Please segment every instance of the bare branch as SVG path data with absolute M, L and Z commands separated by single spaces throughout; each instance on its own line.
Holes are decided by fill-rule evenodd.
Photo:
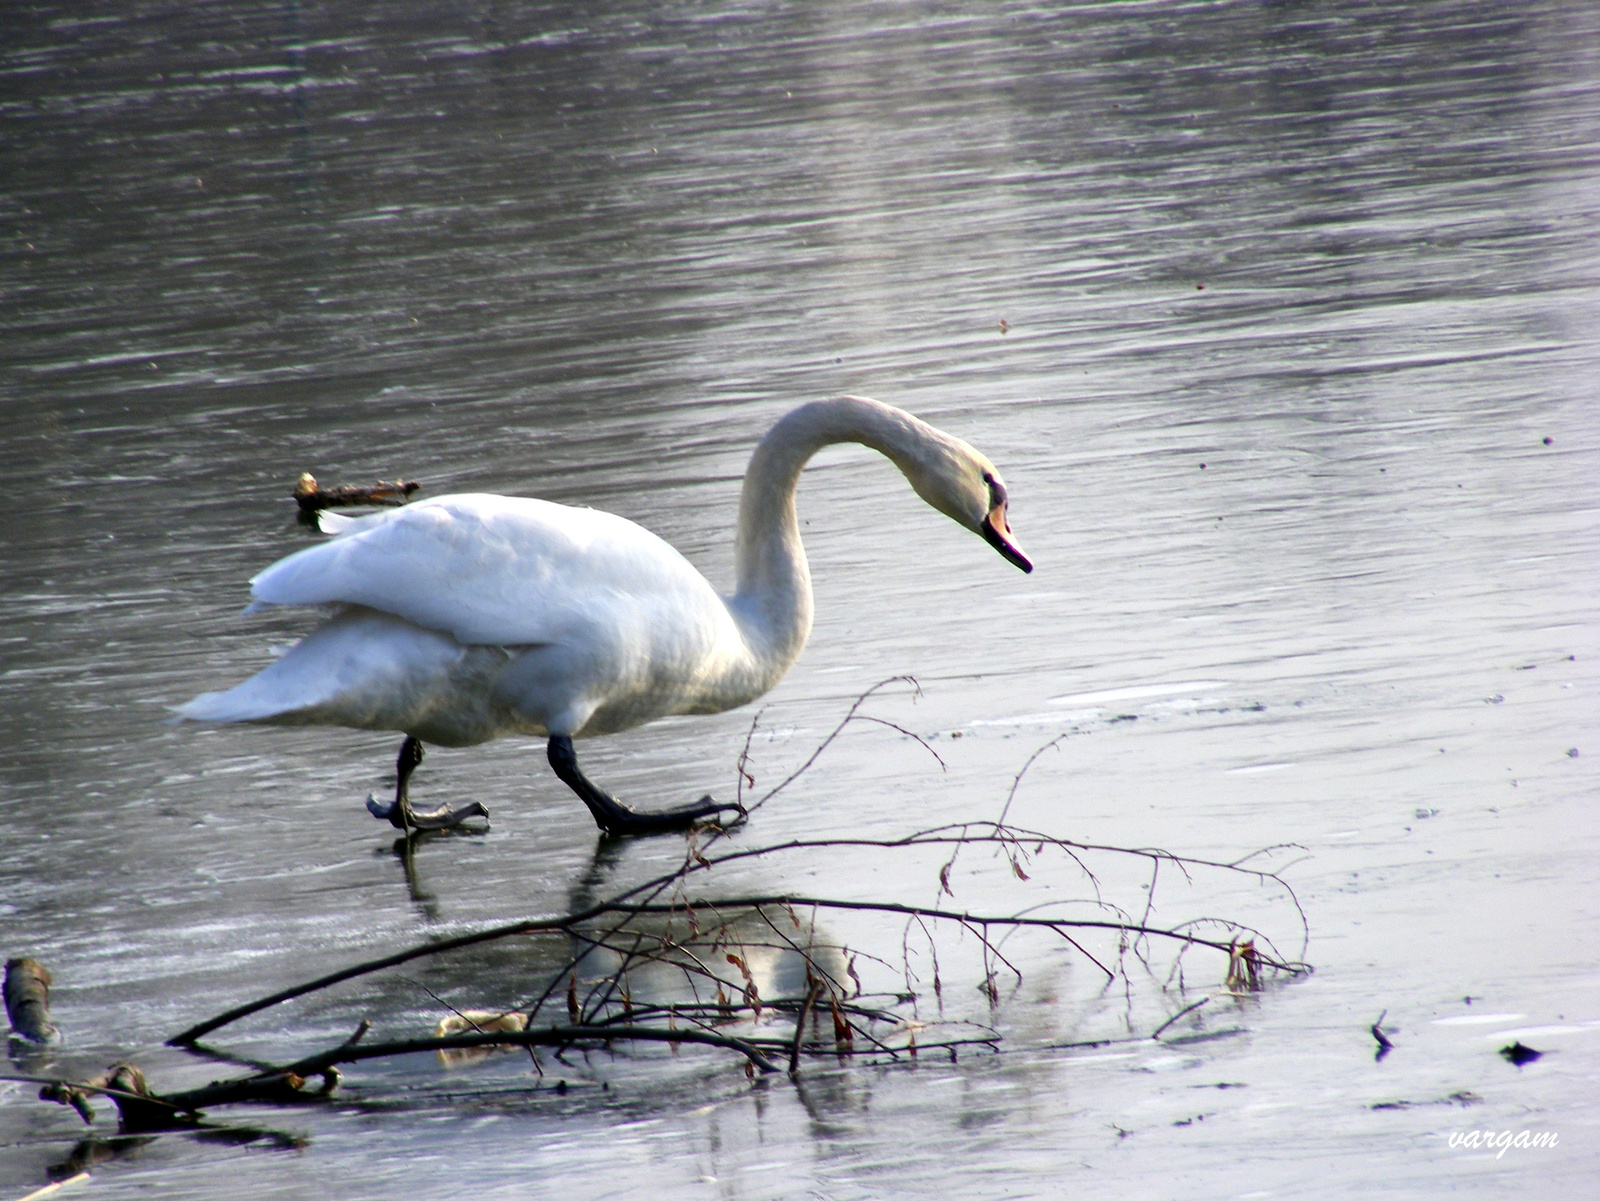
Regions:
M 784 1056 L 794 1076 L 805 1054 L 878 1059 L 969 1045 L 999 1050 L 1000 1033 L 982 1023 L 932 1039 L 916 1015 L 921 978 L 912 966 L 914 926 L 925 938 L 940 1015 L 944 1010 L 940 939 L 970 931 L 984 973 L 978 985 L 993 1007 L 1001 1002 L 997 973 L 1024 974 L 1007 941 L 1033 930 L 1058 936 L 1113 982 L 1121 975 L 1132 1006 L 1129 956 L 1151 973 L 1156 948 L 1170 948 L 1169 984 L 1195 947 L 1224 956 L 1227 987 L 1255 991 L 1272 975 L 1295 976 L 1311 969 L 1279 952 L 1268 935 L 1237 920 L 1202 916 L 1167 924 L 1155 915 L 1172 908 L 1170 880 L 1195 886 L 1223 872 L 1283 890 L 1299 922 L 1303 955 L 1310 929 L 1303 906 L 1271 857 L 1293 844 L 1272 845 L 1230 861 L 1207 860 L 1156 848 L 1082 843 L 1006 822 L 1028 770 L 1069 735 L 1062 734 L 1034 751 L 1012 779 L 997 821 L 962 821 L 892 837 L 830 836 L 748 846 L 729 842 L 727 831 L 690 832 L 677 866 L 577 911 L 522 920 L 419 945 L 357 964 L 229 1010 L 169 1040 L 192 1049 L 201 1036 L 263 1009 L 407 962 L 505 938 L 555 935 L 568 941 L 557 968 L 506 1013 L 524 1017 L 525 1030 L 478 1029 L 433 1037 L 361 1044 L 364 1028 L 343 1044 L 282 1067 L 257 1063 L 254 1074 L 159 1100 L 170 1107 L 301 1096 L 305 1076 L 323 1075 L 325 1093 L 337 1085 L 337 1064 L 422 1051 L 507 1046 L 535 1047 L 572 1048 L 650 1042 L 700 1045 L 736 1052 L 763 1073 Z M 815 858 L 852 848 L 938 865 L 940 888 L 930 904 L 790 892 L 706 895 L 701 875 L 735 863 Z M 1039 886 L 1053 889 L 1049 873 L 1062 867 L 1089 882 L 1090 896 L 1028 894 L 1019 908 L 975 912 L 958 904 L 951 875 L 964 849 L 987 845 L 1006 857 L 1018 882 L 1046 872 Z M 818 936 L 818 914 L 892 915 L 904 920 L 899 962 Z M 892 720 L 861 712 L 871 698 L 893 683 L 918 684 L 910 677 L 893 677 L 864 692 L 801 764 L 747 807 L 756 810 L 801 778 L 853 721 L 882 726 L 916 740 L 945 768 L 945 760 L 924 739 Z M 762 996 L 772 985 L 751 952 L 799 957 L 807 985 L 802 996 Z M 1144 900 L 1124 906 L 1106 898 L 1101 873 L 1121 861 L 1146 878 Z M 677 1001 L 635 995 L 639 972 L 649 966 L 674 973 L 693 1000 Z M 903 977 L 906 992 L 863 997 L 857 959 Z M 749 755 L 764 709 L 753 718 L 736 766 L 740 801 L 756 783 Z M 564 994 L 567 1019 L 536 1029 L 532 1023 L 551 1001 L 559 1008 Z M 827 1006 L 833 1039 L 808 1039 L 807 1028 Z M 1150 1038 L 1207 1002 L 1204 997 L 1165 1020 Z M 1095 952 L 1107 937 L 1116 944 L 1113 956 Z M 466 1011 L 436 995 L 438 1004 L 462 1017 Z

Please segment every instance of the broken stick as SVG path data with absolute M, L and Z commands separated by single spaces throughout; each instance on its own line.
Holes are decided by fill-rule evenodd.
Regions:
M 302 513 L 313 514 L 319 510 L 334 507 L 367 505 L 393 507 L 404 505 L 421 485 L 414 481 L 380 481 L 368 486 L 346 485 L 323 489 L 310 473 L 303 473 L 296 482 L 293 494 Z

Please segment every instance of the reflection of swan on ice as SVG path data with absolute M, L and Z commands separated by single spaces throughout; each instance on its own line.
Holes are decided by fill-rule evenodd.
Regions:
M 609 913 L 572 930 L 566 973 L 555 983 L 579 990 L 580 1011 L 614 1016 L 628 1004 L 638 1007 L 715 1005 L 718 989 L 735 1004 L 744 1001 L 802 1000 L 813 982 L 837 997 L 855 991 L 843 946 L 818 922 L 816 910 L 796 910 L 785 904 L 726 906 L 680 899 L 671 913 Z M 626 844 L 601 838 L 586 872 L 574 879 L 567 901 L 568 913 L 584 913 L 609 900 L 608 887 L 627 853 Z M 563 1003 L 555 992 L 545 1005 Z M 747 984 L 756 991 L 746 997 Z
M 695 908 L 693 922 L 683 914 L 631 919 L 624 930 L 588 944 L 576 963 L 577 980 L 603 987 L 612 1012 L 626 1005 L 687 1008 L 765 1004 L 776 1000 L 801 1001 L 814 981 L 836 997 L 854 992 L 843 947 L 817 926 L 813 915 L 769 905 L 721 912 L 707 907 Z
M 484 811 L 480 805 L 417 814 L 407 798 L 407 780 L 422 756 L 422 741 L 462 747 L 512 733 L 547 736 L 549 763 L 608 833 L 649 833 L 744 811 L 712 800 L 663 812 L 637 813 L 589 780 L 579 769 L 572 739 L 621 731 L 665 715 L 721 712 L 770 690 L 798 657 L 812 625 L 812 592 L 793 502 L 799 474 L 816 450 L 836 442 L 860 442 L 891 458 L 925 502 L 983 537 L 1014 566 L 1032 570 L 1010 535 L 1005 485 L 989 460 L 966 443 L 890 406 L 859 397 L 804 404 L 778 421 L 757 446 L 744 479 L 736 539 L 737 590 L 723 598 L 677 551 L 648 531 L 615 515 L 524 498 L 469 494 L 441 497 L 359 519 L 323 516 L 333 540 L 290 556 L 253 578 L 253 609 L 273 605 L 332 606 L 334 615 L 268 668 L 227 692 L 202 694 L 178 710 L 180 717 L 199 721 L 338 726 L 404 731 L 395 803 L 368 806 L 399 827 L 443 827 Z
M 476 1032 L 521 1031 L 536 1023 L 608 1025 L 618 1029 L 638 1022 L 656 1029 L 674 1021 L 680 1029 L 707 1028 L 725 1031 L 729 1021 L 745 1024 L 781 1008 L 792 1022 L 810 990 L 817 988 L 817 1013 L 827 1013 L 830 998 L 843 1001 L 857 991 L 844 948 L 817 926 L 812 915 L 772 905 L 721 911 L 699 906 L 692 923 L 684 913 L 630 916 L 625 925 L 614 915 L 575 933 L 570 966 L 551 984 L 549 995 L 531 1022 L 528 1010 L 456 1009 L 439 1020 L 434 1036 Z M 493 1047 L 439 1050 L 440 1061 L 450 1067 L 464 1066 L 495 1053 Z

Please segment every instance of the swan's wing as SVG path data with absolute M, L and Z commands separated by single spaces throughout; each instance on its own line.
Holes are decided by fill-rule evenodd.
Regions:
M 446 632 L 466 645 L 528 645 L 559 640 L 563 633 L 619 608 L 720 604 L 709 583 L 668 544 L 632 522 L 608 513 L 525 498 L 465 494 L 431 499 L 340 525 L 334 539 L 280 560 L 250 581 L 257 604 L 290 605 L 352 604 L 394 614 L 425 628 Z
M 316 513 L 318 529 L 323 533 L 333 536 L 338 536 L 360 526 L 362 522 L 369 519 L 371 515 L 364 517 L 347 516 L 327 510 L 320 510 Z

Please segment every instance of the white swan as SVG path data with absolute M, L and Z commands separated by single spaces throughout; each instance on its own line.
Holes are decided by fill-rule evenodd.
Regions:
M 511 733 L 547 736 L 549 763 L 608 833 L 643 833 L 676 828 L 742 809 L 710 800 L 665 812 L 637 813 L 585 778 L 578 767 L 571 739 L 618 732 L 665 715 L 719 712 L 744 704 L 770 690 L 800 654 L 812 624 L 812 591 L 793 503 L 799 474 L 816 450 L 837 442 L 859 442 L 891 458 L 925 502 L 980 535 L 1023 572 L 1033 569 L 1010 535 L 1005 487 L 992 463 L 974 448 L 900 410 L 865 398 L 845 397 L 803 405 L 780 419 L 757 446 L 744 479 L 736 542 L 737 590 L 723 598 L 675 549 L 642 527 L 612 514 L 533 499 L 476 494 L 449 495 L 354 519 L 325 514 L 321 525 L 334 539 L 279 560 L 252 580 L 253 611 L 269 605 L 332 606 L 333 616 L 265 670 L 228 691 L 202 694 L 177 710 L 181 720 L 334 726 L 404 731 L 395 803 L 368 807 L 398 827 L 439 828 L 485 812 L 481 805 L 418 814 L 407 799 L 407 779 L 421 757 L 421 741 L 462 747 Z

